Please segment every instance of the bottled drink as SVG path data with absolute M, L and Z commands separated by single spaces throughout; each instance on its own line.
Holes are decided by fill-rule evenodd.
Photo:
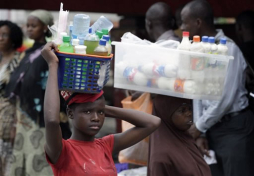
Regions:
M 204 36 L 203 35 L 201 44 L 204 50 L 204 53 L 209 53 L 210 51 L 210 44 L 208 42 L 208 36 Z
M 103 29 L 100 31 L 104 34 L 102 35 L 108 35 L 109 33 L 108 29 Z
M 96 31 L 96 34 L 99 38 L 100 40 L 102 38 L 103 34 L 101 31 Z
M 208 41 L 210 44 L 210 52 L 208 53 L 213 54 L 217 54 L 218 47 L 217 46 L 215 43 L 215 38 L 214 37 L 210 37 L 209 36 Z
M 94 53 L 96 55 L 103 56 L 107 56 L 108 55 L 108 51 L 106 47 L 106 40 L 102 39 L 101 39 L 98 46 L 95 48 Z
M 102 16 L 91 26 L 93 33 L 98 30 L 107 29 L 109 32 L 113 27 L 113 26 L 112 22 L 105 17 L 103 16 Z
M 136 69 L 131 67 L 126 67 L 123 73 L 123 76 L 130 82 L 132 82 L 137 85 L 142 86 L 149 86 L 151 85 L 150 82 L 146 76 L 146 75 L 140 72 Z
M 93 34 L 92 33 L 92 28 L 89 28 L 89 33 L 85 38 L 84 45 L 87 47 L 86 52 L 88 54 L 94 54 L 95 47 L 96 48 L 99 44 L 99 37 L 97 35 Z
M 79 44 L 79 39 L 72 39 L 72 45 L 74 49 L 74 53 L 76 53 L 75 50 L 75 46 L 78 46 Z
M 220 40 L 220 44 L 218 46 L 218 54 L 225 55 L 227 55 L 228 47 L 226 45 L 226 38 L 221 38 Z
M 74 17 L 73 23 L 73 27 L 72 36 L 73 34 L 74 38 L 76 37 L 80 40 L 80 44 L 83 44 L 84 43 L 84 39 L 88 32 L 90 24 L 90 17 L 88 15 L 84 14 L 76 14 Z
M 112 50 L 112 47 L 110 43 L 109 44 L 110 37 L 107 35 L 103 35 L 103 39 L 107 41 L 106 46 L 106 47 L 108 51 L 108 55 L 110 55 Z
M 195 56 L 197 55 L 192 55 L 191 58 L 191 76 L 193 80 L 200 82 L 204 82 L 205 76 L 204 69 L 205 65 L 205 61 L 203 57 Z M 202 53 L 204 53 L 204 49 L 201 44 L 200 41 L 200 36 L 194 36 L 193 39 L 193 43 L 191 44 L 190 51 Z
M 70 37 L 68 36 L 63 36 L 63 42 L 59 47 L 59 51 L 69 53 L 74 53 L 74 50 L 72 45 L 70 45 Z
M 190 79 L 191 76 L 189 66 L 190 68 L 190 59 L 189 55 L 183 53 L 179 54 L 179 67 L 178 72 L 177 74 L 178 78 L 183 79 Z M 189 32 L 184 31 L 183 34 L 183 38 L 179 46 L 178 47 L 179 50 L 184 50 L 188 51 L 190 50 L 190 46 L 191 44 L 189 40 Z
M 83 45 L 79 45 L 75 46 L 75 53 L 77 54 L 81 54 L 85 55 L 86 53 L 86 49 L 87 47 Z
M 139 70 L 146 75 L 150 77 L 156 76 L 157 77 L 159 76 L 171 78 L 172 77 L 176 77 L 177 69 L 178 69 L 176 65 L 172 64 L 161 65 L 157 65 L 153 63 L 149 63 L 142 66 L 139 66 Z

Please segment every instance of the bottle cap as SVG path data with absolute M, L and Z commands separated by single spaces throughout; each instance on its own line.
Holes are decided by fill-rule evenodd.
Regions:
M 108 35 L 109 32 L 108 29 L 102 29 L 103 36 L 104 35 Z
M 183 36 L 188 37 L 189 37 L 189 32 L 185 31 L 183 31 Z
M 102 39 L 106 39 L 104 40 L 109 41 L 110 38 L 109 35 L 103 35 Z
M 209 43 L 215 43 L 215 38 L 213 37 L 209 37 L 208 40 Z
M 96 31 L 96 35 L 100 38 L 102 38 L 103 33 L 100 31 Z
M 63 42 L 70 42 L 70 37 L 68 36 L 63 36 Z
M 226 38 L 221 38 L 220 41 L 221 44 L 226 44 Z
M 202 38 L 202 42 L 208 42 L 208 36 L 203 36 Z
M 101 39 L 99 43 L 99 45 L 107 46 L 106 45 L 106 40 L 105 39 Z
M 73 46 L 76 45 L 74 46 L 79 45 L 79 39 L 72 39 L 72 44 Z
M 90 26 L 89 30 L 89 34 L 93 33 L 92 32 L 92 28 Z
M 197 36 L 197 35 L 193 37 L 193 42 L 200 42 L 200 36 Z

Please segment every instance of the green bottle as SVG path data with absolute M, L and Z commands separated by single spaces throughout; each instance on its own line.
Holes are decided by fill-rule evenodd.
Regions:
M 102 38 L 103 34 L 101 31 L 96 31 L 96 34 L 99 38 L 100 40 Z
M 63 42 L 59 47 L 59 51 L 62 52 L 70 53 L 74 53 L 74 49 L 72 45 L 70 43 L 70 37 L 68 36 L 63 36 Z

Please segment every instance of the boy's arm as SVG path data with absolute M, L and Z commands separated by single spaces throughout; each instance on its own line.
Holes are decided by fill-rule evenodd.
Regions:
M 57 79 L 58 59 L 52 50 L 52 49 L 57 50 L 58 50 L 56 45 L 55 44 L 50 42 L 45 45 L 41 53 L 44 58 L 47 62 L 49 67 L 49 74 L 46 89 L 44 103 L 44 118 L 46 130 L 46 141 L 45 150 L 50 160 L 53 164 L 56 163 L 61 153 L 62 147 L 62 137 L 60 125 L 60 102 L 58 86 Z
M 114 145 L 113 152 L 117 152 L 121 150 L 129 147 L 135 144 L 143 139 L 149 135 L 159 127 L 161 119 L 157 117 L 143 112 L 129 109 L 118 108 L 109 106 L 106 106 L 105 110 L 108 117 L 118 118 L 119 119 L 124 120 L 136 126 L 122 133 L 116 134 L 114 136 Z

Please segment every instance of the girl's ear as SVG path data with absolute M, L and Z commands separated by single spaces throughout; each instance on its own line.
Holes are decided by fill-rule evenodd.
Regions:
M 73 119 L 74 118 L 73 114 L 73 110 L 67 107 L 66 111 L 67 113 L 68 118 Z

